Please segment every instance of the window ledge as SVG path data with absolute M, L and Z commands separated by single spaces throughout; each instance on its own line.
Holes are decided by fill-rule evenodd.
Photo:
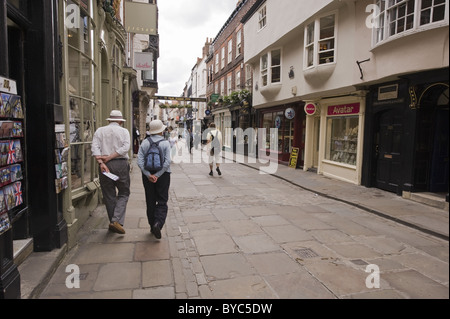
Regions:
M 275 84 L 270 84 L 266 86 L 264 86 L 260 88 L 260 92 L 263 96 L 267 98 L 271 98 L 278 94 L 281 90 L 282 85 L 281 83 L 277 83 Z
M 336 67 L 336 63 L 331 63 L 329 64 L 325 64 L 311 67 L 307 69 L 304 69 L 303 73 L 306 80 L 309 82 L 320 84 L 328 80 L 334 72 Z
M 392 43 L 394 41 L 418 34 L 422 32 L 424 32 L 437 29 L 447 27 L 448 29 L 449 23 L 448 21 L 439 21 L 441 22 L 437 22 L 422 26 L 393 35 L 373 45 L 370 51 L 373 51 L 380 47 L 381 47 L 386 44 Z

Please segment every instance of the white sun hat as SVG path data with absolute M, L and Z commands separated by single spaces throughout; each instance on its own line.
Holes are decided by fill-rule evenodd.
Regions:
M 150 122 L 149 129 L 150 135 L 154 135 L 162 133 L 166 128 L 167 126 L 164 125 L 161 120 L 154 120 Z
M 117 110 L 112 110 L 108 119 L 105 120 L 110 121 L 118 121 L 125 122 L 126 120 L 124 119 L 122 114 L 121 111 Z

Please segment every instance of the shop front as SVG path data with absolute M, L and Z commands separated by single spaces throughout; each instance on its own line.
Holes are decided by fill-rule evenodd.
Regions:
M 126 65 L 126 33 L 122 24 L 120 12 L 109 10 L 108 2 L 100 2 L 93 0 L 59 0 L 59 16 L 67 18 L 61 20 L 59 29 L 62 51 L 62 64 L 65 70 L 61 77 L 61 102 L 63 109 L 61 127 L 66 136 L 65 147 L 70 150 L 67 165 L 67 181 L 59 191 L 63 199 L 64 218 L 68 225 L 68 244 L 71 249 L 77 242 L 76 235 L 79 229 L 102 200 L 98 175 L 98 168 L 91 154 L 92 139 L 96 129 L 109 123 L 105 120 L 113 109 L 119 109 L 126 119 L 125 128 L 132 132 L 133 126 L 133 100 L 136 100 L 136 71 Z M 80 27 L 67 21 L 68 12 L 75 16 L 73 21 L 80 21 Z M 130 149 L 130 159 L 132 154 Z
M 58 80 L 62 72 L 59 51 L 57 27 L 57 1 L 29 1 L 0 0 L 0 120 L 1 124 L 0 137 L 1 148 L 0 225 L 0 298 L 21 298 L 20 276 L 16 267 L 33 251 L 49 251 L 55 248 L 62 248 L 67 241 L 67 225 L 63 217 L 62 206 L 62 197 L 55 191 L 57 176 L 66 172 L 66 167 L 57 162 L 56 155 L 58 134 L 55 129 L 62 118 L 62 110 Z
M 297 163 L 297 167 L 303 167 L 304 161 L 306 116 L 302 111 L 303 103 L 294 103 L 260 110 L 259 111 L 260 128 L 265 129 L 266 135 L 263 145 L 258 145 L 259 157 L 265 158 L 277 153 L 279 163 L 288 165 L 290 156 L 293 148 L 299 148 L 299 155 Z
M 429 192 L 448 197 L 449 165 L 448 161 L 449 155 L 449 105 L 448 98 L 449 94 L 448 69 L 442 69 L 403 76 L 401 81 L 383 83 L 370 87 L 366 119 L 365 156 L 364 165 L 365 169 L 363 184 L 369 187 L 376 187 L 406 197 L 415 192 Z
M 314 167 L 314 156 L 318 159 L 318 167 L 317 172 L 325 176 L 359 185 L 361 182 L 363 140 L 363 135 L 365 102 L 364 93 L 358 92 L 352 95 L 341 97 L 327 99 L 323 99 L 317 102 L 320 107 L 320 121 L 315 113 L 308 116 L 308 145 L 307 152 L 308 166 L 303 169 Z M 306 113 L 311 112 L 311 105 L 309 110 L 305 108 Z M 320 122 L 320 129 L 317 127 Z

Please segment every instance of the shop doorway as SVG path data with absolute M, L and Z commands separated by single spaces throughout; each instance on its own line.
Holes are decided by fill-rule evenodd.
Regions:
M 397 110 L 389 110 L 379 114 L 375 131 L 375 135 L 376 177 L 375 182 L 377 187 L 384 190 L 397 193 L 401 182 L 401 174 L 402 170 L 401 157 L 402 156 L 401 151 L 403 128 L 401 112 Z
M 314 134 L 313 139 L 313 171 L 317 171 L 319 164 L 319 155 L 320 135 L 320 117 L 314 117 L 314 125 L 313 130 Z
M 449 184 L 449 127 L 448 123 L 449 115 L 449 91 L 448 86 L 442 85 L 431 86 L 424 91 L 419 102 L 420 106 L 418 117 L 418 130 L 416 147 L 415 151 L 416 155 L 415 176 L 415 190 L 437 193 L 448 193 Z

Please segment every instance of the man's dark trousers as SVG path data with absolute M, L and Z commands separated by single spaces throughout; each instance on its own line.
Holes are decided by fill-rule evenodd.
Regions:
M 157 221 L 161 229 L 164 225 L 167 217 L 168 207 L 167 203 L 169 198 L 170 174 L 166 172 L 160 177 L 158 179 L 157 183 L 150 182 L 146 176 L 142 174 L 143 184 L 145 189 L 145 193 L 147 206 L 147 216 L 149 224 L 152 228 Z

